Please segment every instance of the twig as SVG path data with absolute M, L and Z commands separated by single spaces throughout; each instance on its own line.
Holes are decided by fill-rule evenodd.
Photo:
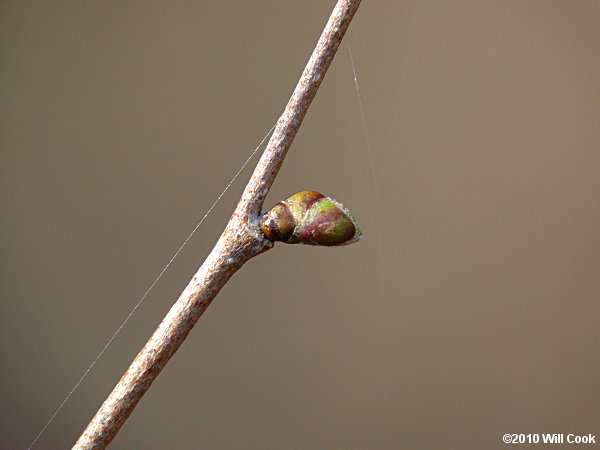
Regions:
M 318 89 L 348 27 L 359 5 L 361 0 L 339 0 L 336 5 L 305 69 L 245 190 L 226 228 L 214 248 L 178 299 L 84 431 L 73 448 L 78 449 L 102 449 L 109 444 L 162 369 L 177 350 L 199 318 L 232 275 L 248 260 L 272 248 L 273 244 L 264 237 L 258 226 L 261 209 L 267 194 L 281 166 L 289 148 Z

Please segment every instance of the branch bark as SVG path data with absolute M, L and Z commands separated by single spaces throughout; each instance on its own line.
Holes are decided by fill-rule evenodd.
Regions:
M 359 5 L 361 0 L 339 0 L 336 5 L 303 73 L 247 186 L 229 222 L 214 248 L 178 299 L 84 431 L 73 448 L 78 449 L 103 449 L 110 443 L 149 387 L 185 339 L 194 325 L 221 289 L 236 271 L 247 261 L 273 247 L 273 243 L 265 238 L 259 227 L 260 214 L 265 199 L 292 142 Z

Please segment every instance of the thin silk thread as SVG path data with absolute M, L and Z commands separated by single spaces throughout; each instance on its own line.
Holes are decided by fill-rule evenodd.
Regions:
M 383 271 L 384 267 L 383 260 L 383 246 L 382 239 L 383 233 L 381 217 L 381 199 L 380 188 L 376 172 L 372 148 L 371 145 L 361 96 L 351 47 L 348 47 L 351 63 L 360 112 L 363 131 L 366 144 L 368 157 L 370 165 L 373 182 L 373 188 L 375 193 L 376 213 L 375 213 L 378 231 L 378 236 L 377 243 L 379 259 L 379 268 L 378 272 L 379 284 L 379 295 L 381 295 L 383 288 Z
M 261 141 L 227 185 L 208 210 L 200 220 L 153 282 L 121 324 L 107 342 L 87 369 L 67 395 L 29 446 L 28 450 L 32 448 L 64 406 L 98 361 L 116 337 L 145 299 L 156 284 L 188 242 L 211 212 L 243 170 L 248 164 L 271 133 L 275 127 L 274 124 Z
M 377 179 L 372 149 L 371 145 L 365 117 L 361 94 L 360 93 L 358 81 L 351 47 L 348 47 L 352 67 L 353 75 L 359 106 L 360 112 L 363 131 L 368 152 L 367 151 L 373 180 L 373 184 L 377 202 L 380 203 L 380 191 L 379 184 Z

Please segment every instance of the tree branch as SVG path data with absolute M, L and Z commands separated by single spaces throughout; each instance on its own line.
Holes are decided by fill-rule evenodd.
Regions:
M 247 261 L 271 248 L 274 244 L 265 238 L 259 227 L 260 213 L 265 199 L 292 142 L 350 23 L 359 5 L 361 0 L 339 0 L 336 5 L 305 69 L 246 188 L 226 228 L 208 257 L 178 299 L 84 431 L 73 448 L 78 449 L 102 449 L 109 444 L 142 397 L 187 336 L 196 322 L 231 276 Z

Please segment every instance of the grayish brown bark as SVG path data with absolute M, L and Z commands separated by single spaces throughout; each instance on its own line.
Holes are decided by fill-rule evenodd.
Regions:
M 177 350 L 199 318 L 232 275 L 247 261 L 271 248 L 274 244 L 264 237 L 258 226 L 261 209 L 265 199 L 292 142 L 350 23 L 359 5 L 361 0 L 339 0 L 294 91 L 256 168 L 226 228 L 210 254 L 178 299 L 89 424 L 73 448 L 78 449 L 102 449 L 109 444 L 162 369 Z

